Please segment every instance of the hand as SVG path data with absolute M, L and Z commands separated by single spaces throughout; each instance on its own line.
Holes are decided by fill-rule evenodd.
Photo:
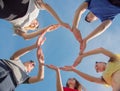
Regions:
M 65 67 L 60 67 L 61 70 L 68 71 L 72 71 L 76 68 L 72 66 L 63 66 Z
M 43 66 L 44 62 L 44 55 L 41 48 L 39 46 L 37 49 L 37 56 L 39 63 L 41 63 Z
M 80 54 L 84 54 L 83 53 L 86 47 L 86 40 L 83 40 L 80 46 Z
M 50 32 L 55 30 L 60 27 L 60 24 L 55 24 L 47 27 L 47 32 Z
M 78 42 L 81 43 L 82 41 L 82 39 L 80 31 L 76 28 L 75 28 L 72 30 L 75 37 Z
M 56 71 L 60 69 L 56 66 L 52 65 L 47 65 L 45 66 Z

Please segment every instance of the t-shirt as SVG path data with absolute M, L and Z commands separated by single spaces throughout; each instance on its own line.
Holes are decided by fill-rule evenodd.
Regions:
M 8 65 L 11 69 L 13 73 L 17 86 L 18 85 L 22 83 L 24 83 L 24 81 L 26 81 L 29 77 L 25 69 L 25 67 L 21 61 L 22 60 L 3 60 L 5 59 L 1 60 L 5 62 L 3 63 L 7 63 L 5 64 Z
M 118 15 L 120 12 L 120 7 L 115 6 L 110 3 L 109 0 L 96 0 L 98 1 L 94 0 L 88 0 L 84 1 L 89 3 L 88 9 L 98 17 L 101 21 L 108 20 L 113 20 L 117 14 Z
M 120 54 L 116 54 L 116 59 L 112 62 L 108 62 L 107 66 L 104 72 L 103 73 L 103 78 L 109 86 L 110 85 L 112 84 L 112 77 L 113 73 L 114 73 L 119 70 L 120 70 Z
M 37 18 L 40 11 L 41 10 L 43 9 L 39 6 L 38 8 L 38 3 L 37 5 L 36 0 L 29 0 L 29 4 L 27 12 L 23 17 L 15 19 L 16 20 L 9 21 L 12 23 L 14 24 L 12 25 L 16 26 L 14 27 L 19 29 L 20 27 L 23 32 L 25 32 L 27 31 L 23 28 L 30 25 L 32 21 L 36 19 Z
M 67 87 L 63 87 L 64 91 L 77 91 L 79 90 L 69 88 Z

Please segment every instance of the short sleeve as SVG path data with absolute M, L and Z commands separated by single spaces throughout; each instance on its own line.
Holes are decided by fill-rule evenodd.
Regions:
M 29 81 L 30 77 L 26 79 L 23 83 L 24 84 L 29 84 Z
M 41 10 L 45 10 L 45 9 L 41 7 L 37 0 L 34 1 L 36 6 L 37 6 L 37 8 Z

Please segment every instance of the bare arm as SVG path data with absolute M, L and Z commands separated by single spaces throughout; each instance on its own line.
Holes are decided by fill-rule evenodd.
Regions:
M 33 83 L 38 82 L 44 79 L 44 56 L 41 48 L 39 47 L 38 46 L 37 52 L 38 64 L 39 62 L 38 67 L 39 65 L 38 69 L 38 73 L 37 76 L 34 76 L 29 79 L 29 83 Z
M 116 55 L 113 53 L 103 48 L 98 48 L 93 50 L 92 50 L 84 53 L 78 56 L 73 65 L 74 67 L 78 65 L 82 60 L 82 58 L 86 57 L 91 55 L 100 54 L 100 53 L 105 55 L 111 58 L 116 58 Z
M 82 3 L 76 11 L 74 17 L 72 28 L 73 31 L 74 28 L 78 28 L 78 24 L 80 20 L 81 16 L 85 11 L 88 7 L 88 3 L 87 2 L 83 2 L 83 5 Z
M 33 49 L 37 48 L 36 47 L 36 44 L 29 46 L 21 49 L 15 52 L 10 58 L 12 60 L 17 60 L 18 59 L 25 54 Z
M 96 37 L 105 31 L 112 23 L 112 21 L 110 20 L 106 20 L 104 21 L 92 32 L 86 37 L 84 38 L 82 43 L 81 46 L 81 53 L 83 53 L 83 51 L 84 51 L 86 47 L 86 43 L 90 40 Z
M 45 33 L 43 33 L 43 34 L 39 36 L 36 43 L 37 47 L 37 51 L 36 55 L 37 53 L 38 65 L 38 72 L 37 76 L 34 76 L 29 79 L 29 83 L 34 83 L 40 81 L 44 79 L 44 55 L 41 48 L 40 48 L 43 44 L 45 42 L 45 38 L 44 37 Z
M 55 70 L 56 74 L 56 83 L 57 91 L 63 91 L 63 87 L 61 79 L 60 71 L 59 68 L 53 65 L 45 65 L 49 68 Z
M 94 77 L 84 73 L 79 71 L 80 70 L 74 69 L 73 68 L 73 72 L 74 72 L 83 78 L 91 82 L 102 84 L 105 84 L 105 81 L 101 78 Z
M 40 6 L 41 7 L 48 11 L 58 22 L 60 25 L 64 27 L 69 29 L 70 31 L 71 29 L 71 28 L 69 24 L 65 23 L 61 20 L 57 14 L 51 6 L 45 3 L 41 0 L 38 0 L 37 2 Z
M 104 32 L 112 23 L 112 21 L 110 20 L 106 20 L 104 21 L 91 33 L 84 39 L 88 41 L 89 40 L 90 40 Z
M 81 17 L 83 13 L 84 13 L 88 6 L 88 4 L 89 3 L 85 2 L 83 4 L 79 6 L 79 7 L 76 11 L 76 13 L 75 13 L 73 22 L 72 27 L 72 31 L 77 41 L 80 43 L 82 42 L 82 36 L 80 32 L 80 30 L 78 30 L 78 25 Z
M 53 24 L 55 25 L 51 25 L 41 30 L 36 31 L 31 33 L 27 33 L 23 32 L 20 30 L 15 30 L 15 33 L 19 35 L 20 37 L 21 35 L 24 39 L 28 40 L 26 39 L 30 39 L 42 34 L 45 33 L 55 30 L 61 25 L 58 24 Z
M 103 79 L 95 77 L 89 75 L 79 71 L 80 70 L 75 69 L 75 67 L 71 66 L 65 66 L 61 68 L 62 70 L 67 71 L 73 71 L 74 72 L 83 78 L 91 82 L 102 84 L 105 84 L 105 81 Z

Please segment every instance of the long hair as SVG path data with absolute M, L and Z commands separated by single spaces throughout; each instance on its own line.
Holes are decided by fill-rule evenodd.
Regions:
M 81 89 L 79 88 L 83 88 L 82 87 L 79 81 L 75 78 L 73 78 L 75 81 L 75 85 L 74 89 L 79 90 Z M 68 81 L 67 80 L 66 87 L 69 87 Z M 69 80 L 69 79 L 68 78 L 68 80 Z

